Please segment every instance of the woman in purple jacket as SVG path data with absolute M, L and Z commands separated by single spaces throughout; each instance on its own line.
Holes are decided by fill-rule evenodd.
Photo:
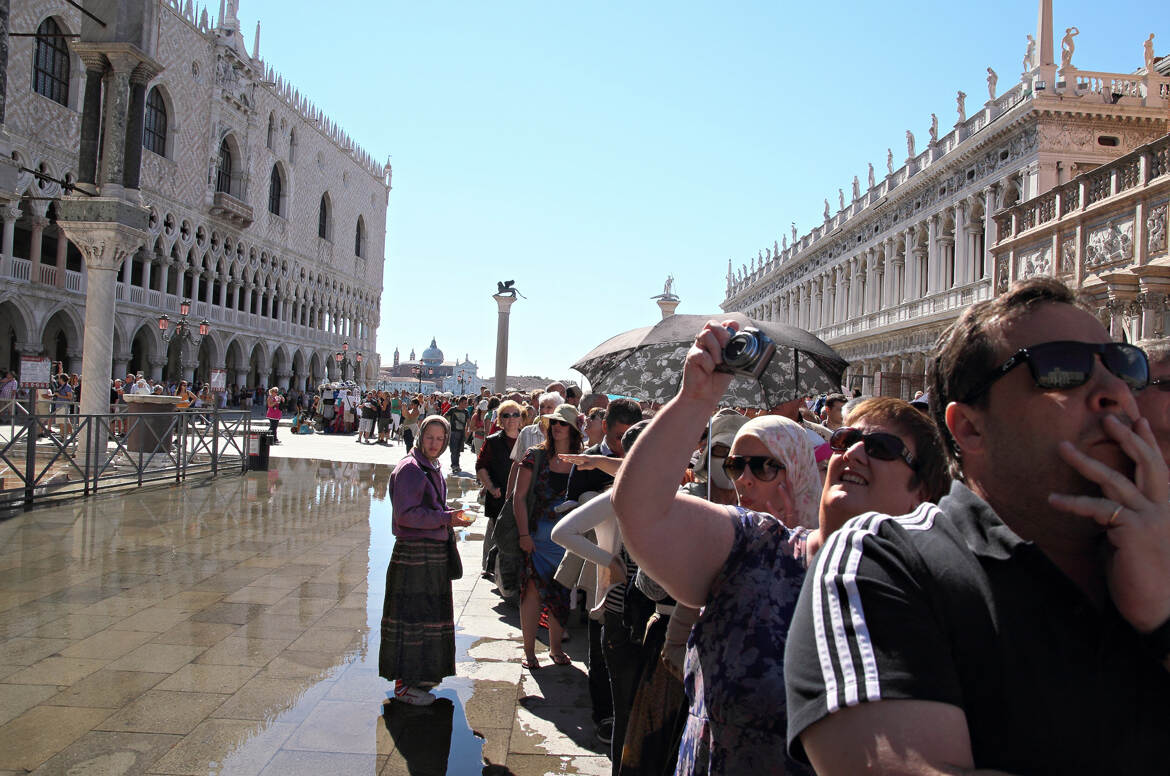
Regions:
M 396 540 L 387 572 L 379 660 L 379 675 L 395 681 L 394 699 L 415 705 L 428 705 L 436 699 L 428 690 L 455 672 L 455 649 L 452 593 L 447 561 L 447 544 L 452 528 L 470 525 L 462 511 L 446 508 L 447 488 L 437 462 L 450 438 L 450 428 L 444 417 L 436 415 L 423 420 L 416 447 L 396 465 L 390 484 L 393 509 L 392 530 Z

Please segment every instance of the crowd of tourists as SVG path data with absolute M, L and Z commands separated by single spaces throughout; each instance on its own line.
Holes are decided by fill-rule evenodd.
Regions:
M 475 466 L 489 523 L 481 571 L 519 603 L 525 670 L 545 670 L 535 644 L 544 619 L 551 664 L 572 662 L 562 648 L 568 615 L 582 594 L 589 617 L 588 678 L 596 733 L 609 742 L 614 774 L 1103 773 L 1164 773 L 1170 770 L 1170 433 L 1170 342 L 1115 343 L 1098 319 L 1058 280 L 1033 278 L 970 308 L 938 339 L 924 395 L 912 403 L 889 397 L 795 396 L 762 414 L 719 408 L 731 376 L 720 368 L 730 329 L 711 321 L 697 336 L 686 358 L 678 396 L 658 409 L 552 384 L 541 396 L 483 396 L 475 406 L 484 423 Z M 394 549 L 388 572 L 379 669 L 400 702 L 424 705 L 435 699 L 429 690 L 456 671 L 451 581 L 461 573 L 452 530 L 471 522 L 461 510 L 448 508 L 439 457 L 449 449 L 454 469 L 471 423 L 453 422 L 450 409 L 417 419 L 418 442 L 392 475 Z

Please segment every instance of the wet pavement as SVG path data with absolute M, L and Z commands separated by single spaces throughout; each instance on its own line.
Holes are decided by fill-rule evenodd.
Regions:
M 593 735 L 584 665 L 587 632 L 576 618 L 567 649 L 575 665 L 522 671 L 519 617 L 478 574 L 484 519 L 463 532 L 464 578 L 453 583 L 458 649 L 457 674 L 437 687 L 438 702 L 423 709 L 385 700 L 392 685 L 376 675 L 386 565 L 393 545 L 387 487 L 392 464 L 404 448 L 356 445 L 351 437 L 293 439 L 278 448 L 270 471 L 153 488 L 42 508 L 0 523 L 0 776 L 11 774 L 280 774 L 608 774 L 611 764 Z M 449 476 L 452 501 L 474 500 L 473 479 Z M 307 454 L 367 459 L 357 462 L 280 456 Z

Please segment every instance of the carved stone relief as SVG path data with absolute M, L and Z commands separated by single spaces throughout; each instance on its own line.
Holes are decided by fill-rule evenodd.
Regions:
M 1133 239 L 1134 221 L 1132 216 L 1124 220 L 1111 221 L 1088 232 L 1085 247 L 1085 265 L 1087 269 L 1095 269 L 1110 264 L 1131 260 L 1133 256 Z
M 1017 254 L 1016 279 L 1022 279 L 1035 276 L 1051 274 L 1051 245 L 1045 245 L 1037 249 L 1026 253 Z
M 1075 239 L 1066 239 L 1061 242 L 1061 252 L 1060 273 L 1063 275 L 1071 275 L 1075 273 L 1076 250 Z
M 1163 203 L 1151 209 L 1150 214 L 1147 219 L 1146 224 L 1148 239 L 1148 253 L 1152 255 L 1167 250 L 1167 204 Z

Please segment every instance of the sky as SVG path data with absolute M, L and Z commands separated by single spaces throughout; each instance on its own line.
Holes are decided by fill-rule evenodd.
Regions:
M 849 197 L 854 174 L 865 182 L 870 161 L 882 176 L 888 147 L 900 167 L 909 128 L 924 149 L 932 112 L 938 113 L 941 136 L 956 122 L 956 91 L 966 91 L 969 116 L 987 99 L 986 67 L 997 70 L 1000 95 L 1019 80 L 1027 34 L 1036 34 L 1036 0 L 987 0 L 978 4 L 902 0 L 793 4 L 777 2 L 451 2 L 240 0 L 239 19 L 249 48 L 259 18 L 262 57 L 375 156 L 393 161 L 378 349 L 387 366 L 397 345 L 404 359 L 436 339 L 448 359 L 469 354 L 483 376 L 494 375 L 497 280 L 514 280 L 523 297 L 512 307 L 508 374 L 582 379 L 570 365 L 612 335 L 659 320 L 653 297 L 672 274 L 681 314 L 719 313 L 730 258 L 737 268 L 795 227 L 803 235 L 822 220 L 824 198 L 836 208 L 838 187 Z M 1170 15 L 1157 0 L 1113 0 L 1108 13 L 1086 0 L 1053 0 L 1056 61 L 1066 26 L 1079 27 L 1073 64 L 1082 70 L 1127 73 L 1143 65 L 1143 41 L 1153 32 L 1158 55 L 1170 54 Z

